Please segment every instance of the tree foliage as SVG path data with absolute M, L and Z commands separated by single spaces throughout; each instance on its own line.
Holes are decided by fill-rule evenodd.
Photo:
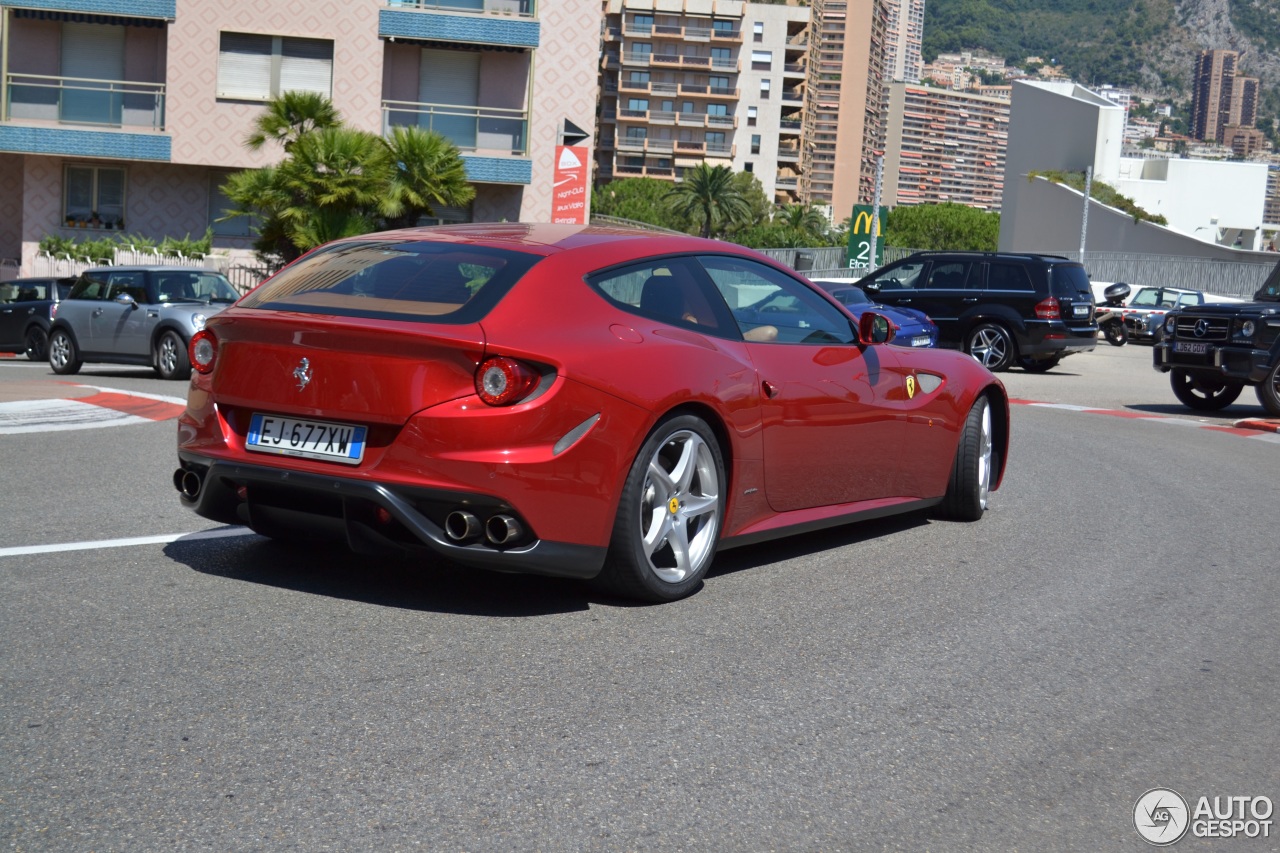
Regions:
M 1101 180 L 1094 179 L 1090 184 L 1090 197 L 1108 206 L 1125 212 L 1132 216 L 1135 222 L 1148 221 L 1158 225 L 1167 225 L 1167 220 L 1163 215 L 1150 213 L 1138 205 L 1131 199 Z M 1085 185 L 1085 174 L 1081 172 L 1046 171 L 1040 172 L 1034 171 L 1028 174 L 1028 179 L 1043 177 L 1053 182 L 1067 185 L 1083 193 Z
M 750 204 L 732 170 L 726 166 L 711 166 L 706 163 L 701 163 L 685 172 L 682 181 L 673 186 L 664 196 L 674 211 L 699 223 L 700 234 L 705 238 L 721 234 L 730 224 L 743 221 L 750 215 Z
M 999 214 L 981 210 L 955 203 L 901 205 L 891 209 L 887 215 L 885 245 L 923 250 L 953 250 L 996 251 L 999 233 Z

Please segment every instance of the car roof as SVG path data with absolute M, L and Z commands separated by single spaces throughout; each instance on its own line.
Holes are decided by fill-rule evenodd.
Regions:
M 397 241 L 449 242 L 482 247 L 511 249 L 546 256 L 577 249 L 596 247 L 607 244 L 619 245 L 626 244 L 650 254 L 669 252 L 708 251 L 755 254 L 736 245 L 680 234 L 661 233 L 626 227 L 540 223 L 473 223 L 456 225 L 418 227 L 365 235 L 346 239 L 340 242 L 361 242 L 379 238 Z
M 86 269 L 83 274 L 87 275 L 114 272 L 174 272 L 207 273 L 221 274 L 220 270 L 178 265 L 120 265 L 122 266 L 101 267 Z
M 903 260 L 949 257 L 972 259 L 1018 260 L 1064 262 L 1078 265 L 1078 263 L 1065 256 L 1060 255 L 1037 253 L 987 252 L 956 250 L 927 250 L 914 253 Z

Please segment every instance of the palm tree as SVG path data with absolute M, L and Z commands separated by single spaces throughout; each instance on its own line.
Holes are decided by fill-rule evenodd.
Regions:
M 746 219 L 750 211 L 749 205 L 734 180 L 734 172 L 727 166 L 712 166 L 702 163 L 684 173 L 683 180 L 665 194 L 664 199 L 675 212 L 692 220 L 701 222 L 701 236 L 710 238 L 715 228 Z
M 389 138 L 383 140 L 394 168 L 384 209 L 387 227 L 406 227 L 414 224 L 423 215 L 435 215 L 439 206 L 461 207 L 475 199 L 475 189 L 468 181 L 465 164 L 456 146 L 443 135 L 417 127 L 394 127 Z
M 811 204 L 784 205 L 775 221 L 789 228 L 816 238 L 822 238 L 829 229 L 829 224 L 822 212 Z
M 308 133 L 341 125 L 341 120 L 330 100 L 317 92 L 287 91 L 267 102 L 266 110 L 254 122 L 254 129 L 245 140 L 246 146 L 252 150 L 258 150 L 268 141 L 278 142 L 286 152 L 290 151 L 299 138 Z

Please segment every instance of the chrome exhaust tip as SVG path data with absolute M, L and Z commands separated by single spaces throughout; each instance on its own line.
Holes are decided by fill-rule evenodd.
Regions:
M 175 487 L 184 497 L 194 500 L 199 496 L 202 486 L 202 480 L 199 474 L 190 470 L 179 468 L 173 473 L 173 480 Z
M 492 544 L 501 546 L 517 540 L 523 533 L 523 529 L 519 521 L 508 515 L 496 515 L 489 518 L 485 526 L 485 534 L 488 541 Z
M 482 525 L 479 519 L 473 514 L 467 511 L 455 510 L 446 517 L 445 524 L 445 531 L 447 536 L 454 541 L 460 542 L 479 537 L 482 532 Z

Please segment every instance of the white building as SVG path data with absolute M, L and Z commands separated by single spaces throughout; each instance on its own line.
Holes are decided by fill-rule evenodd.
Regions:
M 1165 216 L 1168 227 L 1133 222 L 1133 217 L 1095 202 L 1090 205 L 1086 245 L 1089 250 L 1208 256 L 1223 254 L 1204 244 L 1249 250 L 1260 250 L 1266 189 L 1266 165 L 1254 163 L 1124 158 L 1122 154 L 1126 110 L 1108 99 L 1073 83 L 1018 81 L 1013 87 L 999 247 L 1003 251 L 1079 251 L 1083 196 L 1079 192 L 1041 178 L 1029 179 L 1030 173 L 1052 171 L 1081 172 L 1092 166 L 1094 180 L 1105 182 L 1150 213 Z

